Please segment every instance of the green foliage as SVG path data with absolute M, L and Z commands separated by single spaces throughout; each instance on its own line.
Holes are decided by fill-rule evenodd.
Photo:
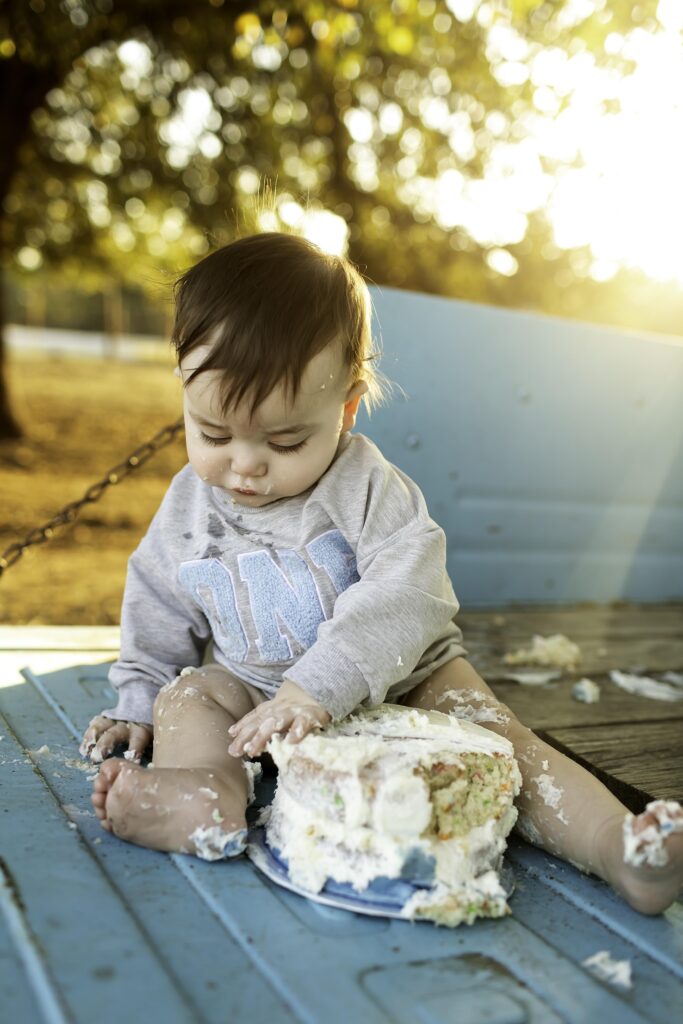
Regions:
M 652 27 L 657 1 L 595 3 L 595 12 L 569 27 L 563 19 L 565 0 L 493 0 L 461 21 L 443 0 L 397 0 L 383 5 L 364 0 L 225 3 L 221 0 L 65 0 L 7 0 L 0 19 L 0 85 L 24 89 L 25 101 L 5 125 L 0 121 L 11 164 L 0 225 L 0 249 L 5 266 L 27 279 L 58 275 L 94 290 L 113 275 L 161 295 L 173 276 L 212 247 L 248 230 L 277 227 L 298 230 L 306 211 L 330 210 L 349 225 L 349 254 L 375 282 L 491 302 L 614 319 L 634 314 L 623 302 L 621 279 L 599 286 L 576 273 L 582 253 L 557 250 L 543 209 L 529 211 L 519 241 L 502 244 L 519 265 L 510 278 L 491 269 L 484 257 L 494 243 L 478 240 L 466 226 L 435 211 L 427 190 L 448 170 L 474 181 L 483 176 L 494 145 L 523 139 L 525 118 L 534 114 L 534 85 L 528 78 L 504 85 L 499 72 L 503 59 L 489 43 L 491 26 L 508 26 L 531 55 L 551 46 L 572 54 L 583 51 L 617 72 L 629 71 L 628 61 L 604 51 L 607 34 Z M 553 176 L 562 164 L 545 158 L 543 171 Z

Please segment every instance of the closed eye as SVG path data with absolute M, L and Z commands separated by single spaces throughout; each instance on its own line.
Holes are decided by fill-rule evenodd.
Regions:
M 214 446 L 218 446 L 226 444 L 229 442 L 230 438 L 217 438 L 207 435 L 203 432 L 200 432 L 200 436 L 203 441 L 208 444 Z
M 273 442 L 269 443 L 270 447 L 275 451 L 282 453 L 293 453 L 303 448 L 306 443 L 306 439 L 291 446 L 286 446 L 278 445 Z
M 268 442 L 271 449 L 279 453 L 293 453 L 301 449 L 306 443 L 306 439 L 293 445 L 289 446 L 278 445 L 273 442 Z M 208 435 L 203 432 L 200 432 L 201 439 L 206 443 L 212 446 L 222 446 L 228 444 L 232 438 L 218 438 Z

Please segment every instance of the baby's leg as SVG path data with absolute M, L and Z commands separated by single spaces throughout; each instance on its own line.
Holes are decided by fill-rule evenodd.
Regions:
M 670 834 L 664 845 L 668 855 L 667 864 L 660 867 L 625 863 L 623 827 L 628 810 L 599 780 L 575 762 L 544 742 L 520 722 L 506 705 L 500 703 L 485 682 L 465 659 L 457 658 L 438 669 L 403 700 L 406 705 L 455 713 L 509 739 L 513 744 L 523 781 L 522 789 L 516 801 L 519 813 L 516 829 L 530 842 L 609 882 L 634 908 L 649 914 L 660 913 L 675 900 L 683 883 L 683 834 Z M 634 834 L 642 833 L 649 826 L 659 827 L 652 814 L 642 813 L 632 823 Z M 683 811 L 674 811 L 683 827 Z
M 242 852 L 246 841 L 245 813 L 250 785 L 242 760 L 229 755 L 229 727 L 254 708 L 260 695 L 229 674 L 221 665 L 208 665 L 180 677 L 160 691 L 154 707 L 154 733 L 153 766 L 146 769 L 118 757 L 105 761 L 95 782 L 92 800 L 104 828 L 131 842 L 159 850 L 193 853 L 210 861 Z

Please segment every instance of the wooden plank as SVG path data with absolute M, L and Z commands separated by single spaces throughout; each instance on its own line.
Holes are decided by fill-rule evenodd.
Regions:
M 465 643 L 471 661 L 487 681 L 502 679 L 509 668 L 502 660 L 505 654 L 530 645 L 533 634 L 548 636 L 561 632 L 581 648 L 581 662 L 577 670 L 577 675 L 605 672 L 613 668 L 658 671 L 683 668 L 683 604 L 674 603 L 652 605 L 580 606 L 505 608 L 488 612 L 460 611 L 457 620 L 463 631 Z
M 191 891 L 169 856 L 122 842 L 102 829 L 90 805 L 91 783 L 85 778 L 89 765 L 79 757 L 74 725 L 69 729 L 66 711 L 59 718 L 30 684 L 1 691 L 3 713 L 20 741 L 29 752 L 28 759 L 48 782 L 59 803 L 59 813 L 51 816 L 74 826 L 69 833 L 75 843 L 77 838 L 102 873 L 104 889 L 114 888 L 119 897 L 121 912 L 141 924 L 147 949 L 141 961 L 140 974 L 149 957 L 156 957 L 170 977 L 179 1007 L 190 1005 L 190 1020 L 221 1024 L 227 1019 L 240 1020 L 248 1017 L 255 1024 L 290 1023 L 296 1019 L 282 1000 L 268 986 L 248 955 L 226 932 L 204 901 Z M 136 1016 L 162 1020 L 164 1001 L 157 1002 L 153 973 L 148 990 L 139 978 L 142 991 L 130 989 Z M 98 930 L 100 921 L 108 922 L 93 944 L 106 947 L 109 923 L 106 904 L 96 891 L 89 900 L 87 919 Z M 114 1024 L 121 1019 L 120 999 L 104 1006 L 104 1002 L 95 1015 L 100 1024 Z M 35 842 L 35 856 L 49 878 L 52 853 L 48 841 Z M 231 863 L 216 865 L 223 884 L 231 891 Z M 65 671 L 60 677 L 67 689 L 70 675 Z M 82 897 L 75 897 L 75 905 L 83 913 Z M 36 753 L 45 744 L 49 749 L 43 754 Z M 40 819 L 35 819 L 34 829 L 40 831 Z M 62 692 L 58 698 L 70 704 Z
M 634 792 L 640 800 L 639 812 L 649 799 L 680 799 L 683 792 L 683 719 L 669 721 L 643 722 L 621 725 L 618 729 L 607 726 L 597 726 L 568 729 L 552 729 L 544 735 L 548 742 L 562 750 L 587 767 L 606 783 L 610 780 L 610 788 L 620 796 L 620 786 L 614 786 L 614 782 L 619 783 L 632 802 Z
M 657 634 L 670 635 L 680 629 L 683 616 L 683 602 L 672 601 L 642 604 L 618 601 L 605 604 L 586 602 L 560 605 L 544 604 L 517 604 L 487 609 L 468 609 L 465 605 L 459 613 L 458 619 L 466 622 L 471 630 L 493 629 L 500 631 L 505 628 L 511 633 L 557 631 L 558 622 L 562 622 L 568 630 L 582 634 L 619 636 L 646 627 L 648 632 L 653 631 Z
M 108 668 L 112 661 L 112 652 L 107 650 L 87 651 L 74 651 L 67 649 L 60 650 L 46 650 L 32 651 L 28 650 L 0 652 L 0 689 L 20 685 L 25 681 L 22 672 L 28 662 L 38 674 L 53 672 L 73 665 L 75 661 L 96 665 L 105 663 Z
M 663 701 L 628 693 L 613 683 L 609 677 L 595 673 L 591 677 L 601 688 L 600 700 L 593 704 L 586 704 L 576 700 L 570 695 L 575 679 L 567 679 L 539 686 L 529 686 L 511 682 L 489 680 L 489 685 L 499 699 L 509 707 L 522 722 L 535 731 L 562 728 L 591 728 L 597 725 L 618 725 L 635 722 L 680 719 L 683 731 L 683 700 L 676 702 Z
M 58 626 L 36 625 L 0 625 L 0 651 L 32 651 L 45 650 L 49 651 L 62 650 L 76 651 L 101 650 L 118 652 L 120 644 L 120 626 Z

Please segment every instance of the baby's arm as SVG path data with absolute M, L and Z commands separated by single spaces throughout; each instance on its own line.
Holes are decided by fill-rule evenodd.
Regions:
M 173 566 L 155 563 L 138 548 L 129 560 L 121 620 L 121 649 L 119 658 L 110 669 L 109 681 L 118 695 L 116 707 L 105 710 L 91 720 L 84 734 L 80 749 L 81 754 L 98 763 L 111 754 L 117 743 L 127 744 L 130 758 L 138 761 L 152 738 L 153 705 L 161 687 L 175 679 L 183 667 L 201 665 L 204 646 L 210 635 L 210 626 L 200 610 L 174 584 Z
M 331 716 L 314 698 L 292 681 L 285 679 L 274 698 L 264 702 L 227 730 L 233 738 L 228 751 L 232 756 L 238 757 L 246 754 L 251 757 L 256 757 L 264 751 L 270 738 L 277 733 L 286 735 L 289 742 L 298 743 L 310 732 L 321 727 L 331 720 Z
M 332 616 L 319 625 L 315 642 L 288 671 L 288 677 L 320 703 L 338 721 L 362 704 L 377 706 L 383 702 L 390 687 L 408 678 L 431 645 L 462 636 L 453 622 L 459 606 L 445 569 L 445 534 L 429 517 L 422 501 L 415 509 L 399 494 L 390 494 L 378 510 L 369 509 L 365 527 L 355 547 L 359 579 L 337 596 Z

